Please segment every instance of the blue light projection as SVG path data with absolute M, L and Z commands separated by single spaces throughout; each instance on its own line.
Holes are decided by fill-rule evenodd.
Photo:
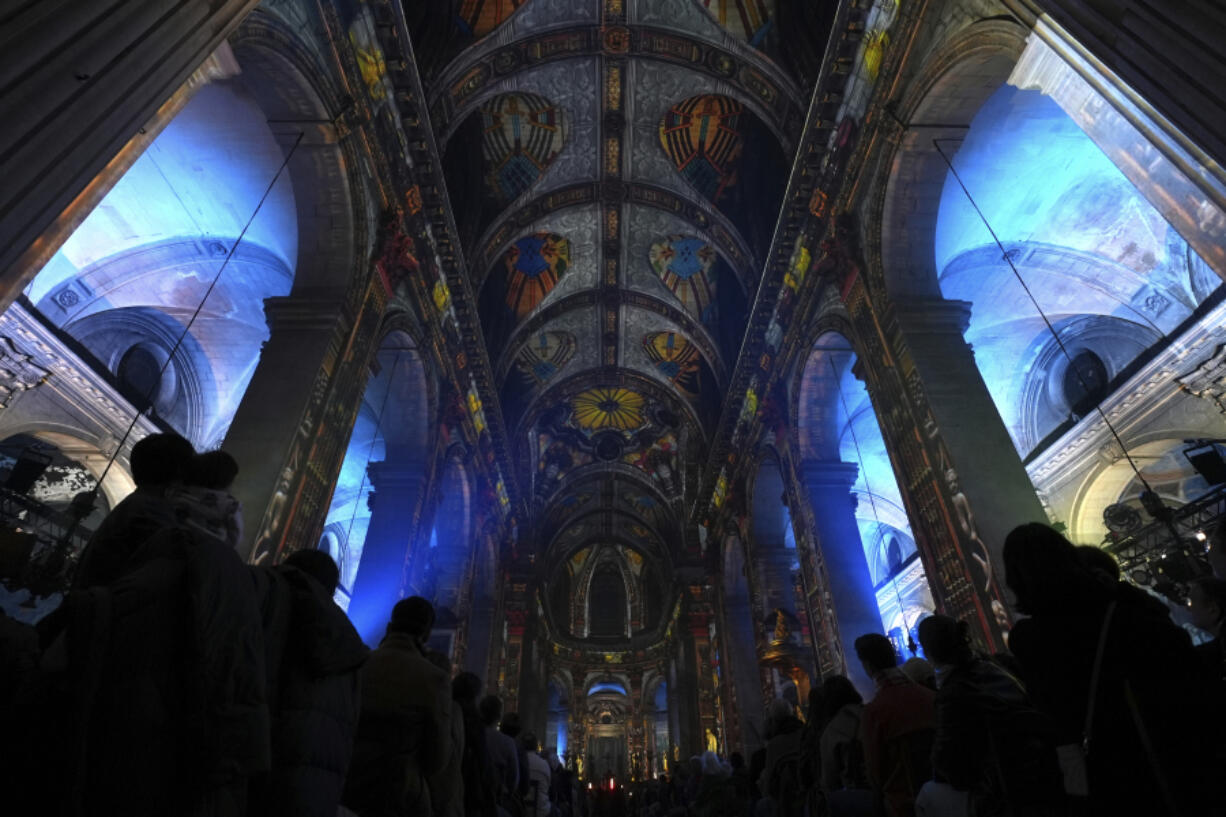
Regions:
M 254 370 L 261 343 L 269 337 L 262 309 L 265 298 L 288 294 L 293 280 L 298 244 L 297 213 L 289 173 L 281 172 L 284 155 L 258 104 L 235 82 L 204 85 L 137 159 L 25 289 L 25 295 L 48 320 L 67 330 L 113 371 L 134 342 L 154 358 L 168 359 L 187 317 L 199 309 L 186 347 L 177 350 L 166 375 L 180 384 L 205 383 L 194 395 L 180 390 L 153 404 L 166 419 L 199 446 L 215 446 L 225 434 Z M 142 312 L 159 311 L 178 324 L 172 330 L 132 338 L 132 318 Z M 190 412 L 172 410 L 190 403 Z
M 1019 452 L 1023 455 L 1077 410 L 1058 387 L 1067 364 L 1041 316 L 983 222 L 986 218 L 1037 303 L 1074 352 L 1089 351 L 1105 363 L 1108 380 L 1189 316 L 1206 294 L 1197 271 L 1204 265 L 1100 149 L 1052 99 L 1036 91 L 1004 86 L 987 100 L 962 142 L 944 141 L 939 145 L 958 173 L 948 172 L 942 192 L 934 237 L 934 262 L 944 297 L 972 303 L 970 325 L 965 336 L 974 349 L 980 371 Z
M 807 445 L 823 447 L 827 458 L 836 452 L 839 461 L 857 464 L 857 475 L 852 490 L 856 500 L 855 517 L 884 630 L 902 647 L 922 616 L 935 609 L 882 433 L 864 383 L 852 374 L 856 358 L 846 338 L 830 332 L 819 339 L 806 373 L 807 399 L 820 401 L 823 405 L 807 407 L 807 415 L 822 426 L 806 429 L 806 435 L 833 435 L 832 441 L 805 440 Z
M 625 696 L 627 693 L 625 688 L 622 684 L 615 682 L 598 682 L 590 687 L 588 691 L 589 696 L 595 695 L 601 693 L 613 693 Z

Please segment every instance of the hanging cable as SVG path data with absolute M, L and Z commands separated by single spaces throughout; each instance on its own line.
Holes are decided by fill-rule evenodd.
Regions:
M 1014 264 L 1012 259 L 953 164 L 939 144 L 943 141 L 961 141 L 953 138 L 934 138 L 932 142 L 972 207 L 987 230 L 1022 288 L 1040 316 L 1087 395 L 1093 393 L 1080 368 L 1075 364 L 1071 354 L 1030 288 Z M 1146 493 L 1157 496 L 1136 464 L 1116 429 L 1103 410 L 1099 400 L 1094 408 L 1111 434 L 1129 465 L 1145 489 Z
M 150 408 L 142 410 L 138 408 L 92 488 L 74 497 L 72 503 L 72 523 L 68 526 L 45 565 L 49 569 L 56 569 L 63 564 L 71 539 L 80 523 L 92 512 L 98 493 L 128 439 L 145 411 L 152 411 L 153 394 L 161 387 L 165 372 L 190 332 L 193 325 L 253 223 L 304 138 L 305 132 L 300 131 L 260 198 L 236 239 L 230 246 L 224 259 L 158 371 L 158 375 L 145 393 L 143 401 Z
M 161 386 L 164 375 L 202 310 L 250 228 L 303 139 L 305 132 L 300 131 L 293 144 L 264 191 L 251 215 L 247 220 L 235 241 L 231 243 L 226 255 L 201 299 L 173 345 L 165 361 L 160 368 L 157 377 L 144 396 L 144 401 L 152 406 L 153 395 Z M 145 410 L 138 410 L 116 446 L 94 488 L 95 495 L 114 464 L 127 439 L 131 434 Z
M 831 354 L 827 359 L 830 366 L 844 415 L 847 419 L 847 427 L 853 442 L 860 471 L 863 476 L 865 489 L 879 533 L 883 526 L 876 507 L 875 493 L 872 489 L 862 451 L 854 427 L 854 423 L 841 384 L 841 379 Z M 908 623 L 902 598 L 897 586 L 897 575 L 889 567 L 887 557 L 887 568 L 890 572 L 889 579 L 899 607 L 899 611 L 907 636 L 907 645 L 912 654 L 916 655 L 918 651 Z M 827 351 L 845 351 L 854 355 L 853 349 Z

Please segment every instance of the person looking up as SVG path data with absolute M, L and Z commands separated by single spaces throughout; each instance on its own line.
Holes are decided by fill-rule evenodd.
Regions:
M 124 573 L 133 554 L 158 531 L 175 523 L 173 511 L 166 497 L 167 489 L 182 479 L 185 466 L 196 454 L 190 442 L 177 434 L 160 433 L 147 436 L 133 445 L 129 461 L 136 490 L 123 499 L 105 518 L 85 545 L 72 582 L 72 589 L 81 590 L 110 584 Z
M 898 656 L 890 639 L 879 633 L 869 633 L 855 639 L 854 649 L 866 673 L 876 685 L 876 694 L 864 708 L 861 723 L 861 735 L 868 777 L 873 787 L 882 796 L 887 814 L 905 817 L 914 813 L 914 802 L 920 788 L 930 777 L 931 767 L 930 755 L 935 722 L 934 693 L 908 678 L 898 667 Z
M 361 707 L 353 756 L 342 799 L 344 805 L 362 817 L 407 817 L 432 813 L 427 777 L 436 772 L 450 754 L 450 715 L 446 673 L 434 666 L 424 655 L 424 647 L 434 623 L 434 609 L 426 599 L 414 596 L 395 603 L 384 639 L 371 654 L 362 674 Z

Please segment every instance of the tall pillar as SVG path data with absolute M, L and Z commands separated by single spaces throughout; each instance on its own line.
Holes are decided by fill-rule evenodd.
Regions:
M 863 669 L 854 651 L 854 640 L 862 634 L 883 632 L 875 593 L 855 514 L 857 500 L 852 491 L 858 472 L 857 464 L 838 461 L 806 460 L 801 465 L 802 478 L 807 491 L 814 521 L 817 543 L 825 568 L 843 659 L 843 670 L 865 697 L 871 697 L 874 685 Z
M 257 4 L 257 0 L 185 0 L 171 4 L 152 0 L 102 1 L 62 4 L 51 14 L 38 2 L 6 7 L 6 31 L 21 48 L 12 45 L 0 73 L 0 85 L 5 87 L 0 113 L 6 125 L 0 139 L 0 233 L 0 304 L 7 305 L 38 270 L 45 233 L 63 234 L 55 223 L 79 218 L 78 200 L 91 201 L 87 188 L 145 125 Z
M 368 645 L 375 645 L 381 639 L 393 605 L 407 594 L 407 563 L 414 538 L 416 513 L 427 482 L 426 468 L 423 463 L 401 455 L 394 448 L 388 450 L 385 461 L 369 463 L 367 470 L 373 491 L 369 500 L 372 514 L 363 547 L 348 613 L 357 630 Z
M 239 551 L 255 563 L 273 563 L 292 550 L 316 546 L 369 374 L 369 362 L 375 348 L 387 296 L 374 275 L 355 283 L 348 293 L 329 290 L 268 299 L 264 306 L 271 334 L 223 445 L 239 462 L 240 476 L 234 493 L 244 506 L 244 538 Z
M 943 482 L 950 498 L 950 511 L 965 543 L 967 563 L 978 594 L 984 598 L 1003 599 L 1003 542 L 1008 532 L 1021 523 L 1048 520 L 1033 486 L 977 366 L 972 349 L 963 336 L 971 317 L 969 302 L 938 300 L 914 300 L 894 305 L 894 317 L 906 341 L 915 375 L 907 381 L 912 394 L 922 394 L 933 424 L 923 432 L 941 440 L 949 461 L 935 463 L 936 477 Z

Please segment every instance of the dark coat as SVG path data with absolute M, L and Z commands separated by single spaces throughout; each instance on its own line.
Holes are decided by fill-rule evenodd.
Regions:
M 352 760 L 343 795 L 343 804 L 363 817 L 408 817 L 412 815 L 429 815 L 432 809 L 426 778 L 436 772 L 450 755 L 450 719 L 451 703 L 447 675 L 424 657 L 412 637 L 401 633 L 389 633 L 371 654 L 362 672 L 361 709 Z
M 232 550 L 197 541 L 182 529 L 169 528 L 154 536 L 130 561 L 128 573 L 110 585 L 70 594 L 65 601 L 73 736 L 65 743 L 77 750 L 71 759 L 70 810 L 84 814 L 162 815 L 199 813 L 202 803 L 216 803 L 218 792 L 245 787 L 245 779 L 269 769 L 268 714 L 264 698 L 264 659 L 258 613 L 245 566 Z
M 1085 724 L 1094 656 L 1108 604 L 1114 598 L 1117 607 L 1110 625 L 1103 659 L 1087 765 L 1092 814 L 1166 813 L 1158 780 L 1163 782 L 1186 814 L 1200 814 L 1206 801 L 1217 796 L 1207 787 L 1220 779 L 1220 770 L 1210 768 L 1214 743 L 1221 733 L 1221 710 L 1211 691 L 1210 682 L 1186 632 L 1175 626 L 1160 608 L 1127 586 L 1092 588 L 1015 624 L 1008 641 L 1023 670 L 1023 679 L 1036 705 L 1054 719 L 1059 744 L 1080 743 Z
M 1020 681 L 989 660 L 976 659 L 950 669 L 935 697 L 936 727 L 932 751 L 933 777 L 958 789 L 971 792 L 977 802 L 976 814 L 1009 814 L 1017 806 L 1056 802 L 1061 798 L 1062 786 L 1055 754 L 1055 735 L 1049 719 L 1032 705 Z
M 348 619 L 317 581 L 290 566 L 272 569 L 283 578 L 291 604 L 288 630 L 281 645 L 277 676 L 279 685 L 272 729 L 272 767 L 267 814 L 300 817 L 335 817 L 352 752 L 359 708 L 359 670 L 370 652 Z

